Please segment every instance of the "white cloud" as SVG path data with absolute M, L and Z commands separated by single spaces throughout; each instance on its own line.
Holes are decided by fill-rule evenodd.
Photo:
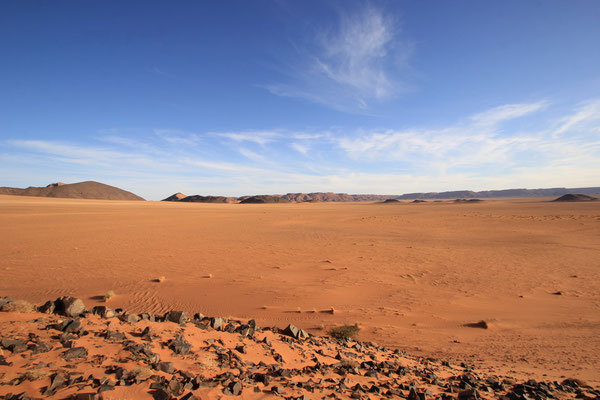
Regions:
M 253 161 L 258 162 L 265 162 L 266 160 L 263 156 L 255 152 L 245 148 L 240 148 L 239 150 L 240 154 Z
M 179 145 L 197 145 L 200 141 L 200 136 L 196 134 L 178 130 L 160 129 L 155 129 L 154 134 L 170 144 Z
M 298 143 L 294 142 L 289 145 L 293 148 L 293 149 L 304 155 L 307 155 L 309 150 L 309 147 L 305 145 Z
M 280 134 L 275 132 L 265 131 L 246 131 L 242 132 L 233 132 L 215 133 L 215 135 L 229 139 L 233 141 L 240 142 L 252 142 L 260 145 L 264 145 L 275 140 Z
M 600 119 L 596 111 L 600 101 L 592 101 L 583 104 L 553 121 L 538 123 L 538 129 L 533 131 L 509 131 L 511 124 L 502 125 L 502 121 L 531 114 L 540 109 L 538 103 L 500 106 L 466 118 L 464 122 L 437 129 L 376 130 L 341 134 L 339 130 L 310 133 L 279 131 L 247 131 L 201 136 L 205 146 L 191 146 L 184 141 L 169 142 L 169 147 L 155 137 L 129 139 L 116 136 L 102 142 L 73 143 L 42 140 L 14 140 L 0 141 L 0 161 L 4 162 L 0 176 L 6 182 L 21 182 L 24 186 L 43 179 L 50 181 L 73 179 L 102 181 L 132 190 L 147 198 L 160 199 L 178 191 L 188 194 L 216 194 L 231 195 L 312 191 L 331 191 L 365 193 L 399 194 L 414 191 L 439 191 L 465 188 L 475 190 L 517 187 L 597 186 L 600 167 Z M 556 110 L 547 110 L 546 114 L 556 115 Z M 297 153 L 310 156 L 310 161 Z
M 513 104 L 501 106 L 472 116 L 467 124 L 459 124 L 440 129 L 431 130 L 417 129 L 401 131 L 389 130 L 337 138 L 337 145 L 352 159 L 362 162 L 404 162 L 414 167 L 420 165 L 431 173 L 436 169 L 443 172 L 449 169 L 464 168 L 478 169 L 493 164 L 501 166 L 505 171 L 534 161 L 541 166 L 559 162 L 572 165 L 581 164 L 582 156 L 586 154 L 590 155 L 590 160 L 600 156 L 600 139 L 592 134 L 593 130 L 574 129 L 584 121 L 600 121 L 597 111 L 600 102 L 593 102 L 575 110 L 572 114 L 561 119 L 560 133 L 570 133 L 560 140 L 551 134 L 552 130 L 549 126 L 541 127 L 537 131 L 525 132 L 506 132 L 502 127 L 501 122 L 530 114 L 543 109 L 548 105 L 544 102 L 528 104 Z
M 596 121 L 600 120 L 600 101 L 592 101 L 583 104 L 577 111 L 575 114 L 565 117 L 561 119 L 559 127 L 554 131 L 555 135 L 559 135 L 565 133 L 571 129 L 583 124 L 586 122 Z
M 265 86 L 271 93 L 281 96 L 298 97 L 339 110 L 349 112 L 367 112 L 372 101 L 381 101 L 393 97 L 403 88 L 397 74 L 412 52 L 412 47 L 398 39 L 399 29 L 397 22 L 382 10 L 370 6 L 366 6 L 350 13 L 341 13 L 334 30 L 317 32 L 310 51 L 304 50 L 300 61 L 284 69 L 290 74 L 288 82 L 273 83 Z
M 540 110 L 547 106 L 547 102 L 536 102 L 538 103 L 509 104 L 496 107 L 481 113 L 476 114 L 471 117 L 471 120 L 480 125 L 495 125 L 503 121 L 521 117 Z

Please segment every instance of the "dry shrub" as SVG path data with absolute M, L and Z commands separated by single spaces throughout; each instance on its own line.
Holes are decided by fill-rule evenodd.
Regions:
M 34 306 L 30 303 L 24 300 L 15 300 L 6 304 L 2 307 L 2 311 L 6 312 L 29 313 L 34 311 Z
M 353 338 L 357 335 L 360 330 L 358 324 L 353 325 L 349 325 L 345 324 L 344 326 L 331 328 L 329 331 L 330 336 L 339 339 L 349 339 Z
M 114 291 L 113 290 L 108 290 L 104 296 L 104 301 L 107 302 L 116 295 Z

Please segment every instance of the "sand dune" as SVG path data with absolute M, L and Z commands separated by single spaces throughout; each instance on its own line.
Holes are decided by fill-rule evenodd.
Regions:
M 109 289 L 117 293 L 110 305 L 138 312 L 162 313 L 174 309 L 217 315 L 256 319 L 259 324 L 284 326 L 291 322 L 313 334 L 324 334 L 328 328 L 345 322 L 362 326 L 359 338 L 419 354 L 472 363 L 490 373 L 551 380 L 574 376 L 598 385 L 600 362 L 600 272 L 597 261 L 600 250 L 600 202 L 555 203 L 544 200 L 485 201 L 478 203 L 400 203 L 393 206 L 369 203 L 298 203 L 276 205 L 192 204 L 185 208 L 170 202 L 88 201 L 0 196 L 0 235 L 3 244 L 0 250 L 0 294 L 37 302 L 64 295 L 83 297 L 88 305 L 101 304 L 101 298 Z M 475 329 L 465 326 L 484 320 L 489 329 Z M 167 278 L 161 284 L 153 281 L 160 276 Z

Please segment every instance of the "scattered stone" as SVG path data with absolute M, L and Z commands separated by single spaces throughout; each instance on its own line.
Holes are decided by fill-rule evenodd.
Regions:
M 83 358 L 87 357 L 88 353 L 87 349 L 83 347 L 75 347 L 77 348 L 72 348 L 66 351 L 62 354 L 62 356 L 65 360 L 69 360 L 79 358 Z
M 99 398 L 97 394 L 95 393 L 76 393 L 70 397 L 70 399 L 75 400 L 96 400 Z
M 95 306 L 92 310 L 92 314 L 97 315 L 98 315 L 103 318 L 112 318 L 116 316 L 115 312 L 111 309 L 105 306 Z
M 126 337 L 125 333 L 114 331 L 108 331 L 105 336 L 106 340 L 113 341 L 122 341 L 126 339 Z
M 478 391 L 474 389 L 465 389 L 467 390 L 463 390 L 458 393 L 458 399 L 461 400 L 476 400 L 480 398 Z
M 156 365 L 156 370 L 164 372 L 168 374 L 173 374 L 174 372 L 174 366 L 172 362 L 168 362 L 164 361 L 166 362 L 160 362 L 157 364 Z
M 166 321 L 170 321 L 176 323 L 181 324 L 185 322 L 189 321 L 189 317 L 186 311 L 169 311 L 169 312 L 165 314 L 164 318 Z
M 0 344 L 3 348 L 8 350 L 12 352 L 13 354 L 20 353 L 21 353 L 27 350 L 27 344 L 26 346 L 27 341 L 24 339 L 1 339 Z
M 51 350 L 53 348 L 47 343 L 42 341 L 38 341 L 33 345 L 32 350 L 32 354 L 34 354 L 45 353 Z
M 218 318 L 211 318 L 210 321 L 210 325 L 213 329 L 218 330 L 222 330 L 222 328 L 224 324 L 224 320 L 222 318 L 216 317 Z
M 70 297 L 60 297 L 55 302 L 55 308 L 54 312 L 58 314 L 73 318 L 80 316 L 85 310 L 85 305 L 81 299 Z
M 309 337 L 309 334 L 305 331 L 301 329 L 298 328 L 292 324 L 289 324 L 281 333 L 288 336 L 292 337 L 296 339 L 305 339 Z
M 54 313 L 55 309 L 55 302 L 51 301 L 47 301 L 45 304 L 39 307 L 39 312 L 44 313 L 50 314 Z
M 171 350 L 177 354 L 184 355 L 189 354 L 191 349 L 191 345 L 185 338 L 183 334 L 179 334 L 176 338 L 170 341 L 168 345 Z
M 140 319 L 138 315 L 129 313 L 124 313 L 118 318 L 121 320 L 130 324 L 134 324 L 140 321 Z
M 242 391 L 243 387 L 241 382 L 237 381 L 235 382 L 231 382 L 223 391 L 224 394 L 230 396 L 239 396 Z

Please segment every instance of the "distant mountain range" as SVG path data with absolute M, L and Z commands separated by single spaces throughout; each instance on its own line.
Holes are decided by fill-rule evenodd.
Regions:
M 64 198 L 81 199 L 116 200 L 138 200 L 143 201 L 144 199 L 130 192 L 105 184 L 93 181 L 87 181 L 71 184 L 65 184 L 61 182 L 52 183 L 45 187 L 30 187 L 26 188 L 0 187 L 0 195 L 30 196 L 39 197 Z
M 190 196 L 180 193 L 173 194 L 162 201 L 177 202 L 220 203 L 275 203 L 298 202 L 345 202 L 368 201 L 384 201 L 389 199 L 402 200 L 455 199 L 480 199 L 491 198 L 554 197 L 569 194 L 594 195 L 600 194 L 600 187 L 587 187 L 583 188 L 514 189 L 481 191 L 460 190 L 456 191 L 417 193 L 410 193 L 399 195 L 354 194 L 326 192 L 300 193 L 288 193 L 284 195 L 258 195 L 237 197 L 190 195 Z M 45 187 L 32 187 L 24 188 L 0 187 L 0 195 L 11 195 L 62 198 L 113 200 L 144 200 L 143 198 L 125 190 L 98 182 L 89 181 L 70 184 L 52 183 Z
M 600 187 L 589 187 L 587 188 L 561 188 L 539 189 L 514 189 L 481 191 L 477 192 L 468 190 L 439 192 L 417 193 L 411 193 L 399 195 L 354 194 L 325 192 L 301 193 L 290 193 L 283 195 L 257 195 L 234 198 L 219 196 L 188 196 L 178 193 L 168 197 L 162 201 L 217 203 L 239 202 L 244 204 L 255 203 L 314 202 L 344 202 L 367 201 L 404 200 L 449 199 L 503 198 L 514 197 L 548 197 L 561 196 L 567 194 L 582 194 L 587 195 L 600 194 Z
M 537 189 L 514 189 L 498 190 L 480 191 L 478 192 L 465 190 L 461 191 L 432 192 L 426 193 L 409 193 L 394 197 L 400 200 L 427 199 L 442 199 L 473 198 L 495 198 L 518 197 L 546 197 L 561 196 L 567 194 L 580 194 L 591 195 L 600 193 L 600 187 L 588 187 L 586 188 L 559 188 Z

